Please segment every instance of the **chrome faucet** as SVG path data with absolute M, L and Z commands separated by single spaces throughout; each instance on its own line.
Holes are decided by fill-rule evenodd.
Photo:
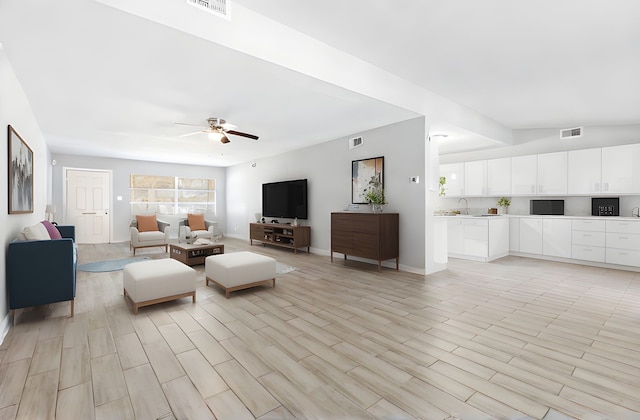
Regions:
M 640 217 L 640 208 L 638 207 L 634 207 L 632 210 L 632 217 Z
M 463 199 L 465 202 L 465 215 L 468 215 L 469 213 L 469 207 L 467 199 L 463 197 L 458 200 L 458 205 Z

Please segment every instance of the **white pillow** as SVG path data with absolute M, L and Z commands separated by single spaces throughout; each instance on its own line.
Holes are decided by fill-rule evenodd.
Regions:
M 47 230 L 45 226 L 41 223 L 34 224 L 36 225 L 26 227 L 22 230 L 27 240 L 49 240 L 51 239 Z

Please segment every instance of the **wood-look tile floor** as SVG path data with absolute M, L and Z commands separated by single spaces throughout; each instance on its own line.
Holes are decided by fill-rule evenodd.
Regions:
M 277 277 L 276 288 L 262 287 L 234 293 L 228 301 L 220 289 L 204 284 L 204 266 L 198 266 L 197 304 L 189 298 L 143 308 L 136 317 L 122 295 L 122 271 L 107 273 L 78 272 L 75 318 L 68 318 L 68 302 L 24 311 L 0 347 L 0 419 L 207 419 L 365 418 L 484 419 L 565 419 L 640 418 L 640 275 L 636 273 L 512 257 L 486 264 L 451 259 L 448 270 L 428 277 L 385 269 L 379 274 L 375 266 L 336 258 L 332 266 L 328 257 L 246 244 L 241 240 L 225 239 L 225 252 L 248 250 L 272 256 L 297 270 Z M 129 257 L 128 244 L 80 245 L 80 263 Z M 139 252 L 153 258 L 167 258 L 158 248 Z

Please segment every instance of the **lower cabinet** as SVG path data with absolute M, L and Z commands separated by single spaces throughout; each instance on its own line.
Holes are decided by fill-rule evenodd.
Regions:
M 509 240 L 510 244 L 509 251 L 517 255 L 526 254 L 533 256 L 545 256 L 580 261 L 586 261 L 634 267 L 640 267 L 640 220 L 628 219 L 621 219 L 591 218 L 510 216 Z
M 460 217 L 456 216 L 449 219 L 448 224 L 448 236 L 447 240 L 449 256 L 457 258 L 470 259 L 480 261 L 489 261 L 506 256 L 509 252 L 509 219 L 505 217 L 485 218 L 487 217 Z
M 542 218 L 521 218 L 520 223 L 519 252 L 538 255 L 542 255 L 542 247 L 543 249 L 542 237 L 543 229 Z
M 606 220 L 606 262 L 612 264 L 640 266 L 640 222 L 634 221 Z
M 543 230 L 542 237 L 543 241 L 542 248 L 542 254 L 548 256 L 567 258 L 571 258 L 572 254 L 572 225 L 570 219 L 546 218 L 543 221 Z
M 574 219 L 572 222 L 572 251 L 571 249 L 572 258 L 582 260 L 597 262 L 605 262 L 606 250 L 606 226 L 604 220 L 592 220 Z

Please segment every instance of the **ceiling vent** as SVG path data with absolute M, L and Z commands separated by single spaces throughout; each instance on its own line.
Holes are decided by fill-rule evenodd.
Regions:
M 197 8 L 208 12 L 217 16 L 222 17 L 228 20 L 230 19 L 229 8 L 229 2 L 226 0 L 186 0 L 186 3 L 191 5 Z
M 560 138 L 563 139 L 575 138 L 582 137 L 583 127 L 578 127 L 574 128 L 564 129 L 560 130 Z
M 361 136 L 357 137 L 351 138 L 347 141 L 349 141 L 349 149 L 353 149 L 358 147 L 362 145 L 363 143 L 363 137 Z

